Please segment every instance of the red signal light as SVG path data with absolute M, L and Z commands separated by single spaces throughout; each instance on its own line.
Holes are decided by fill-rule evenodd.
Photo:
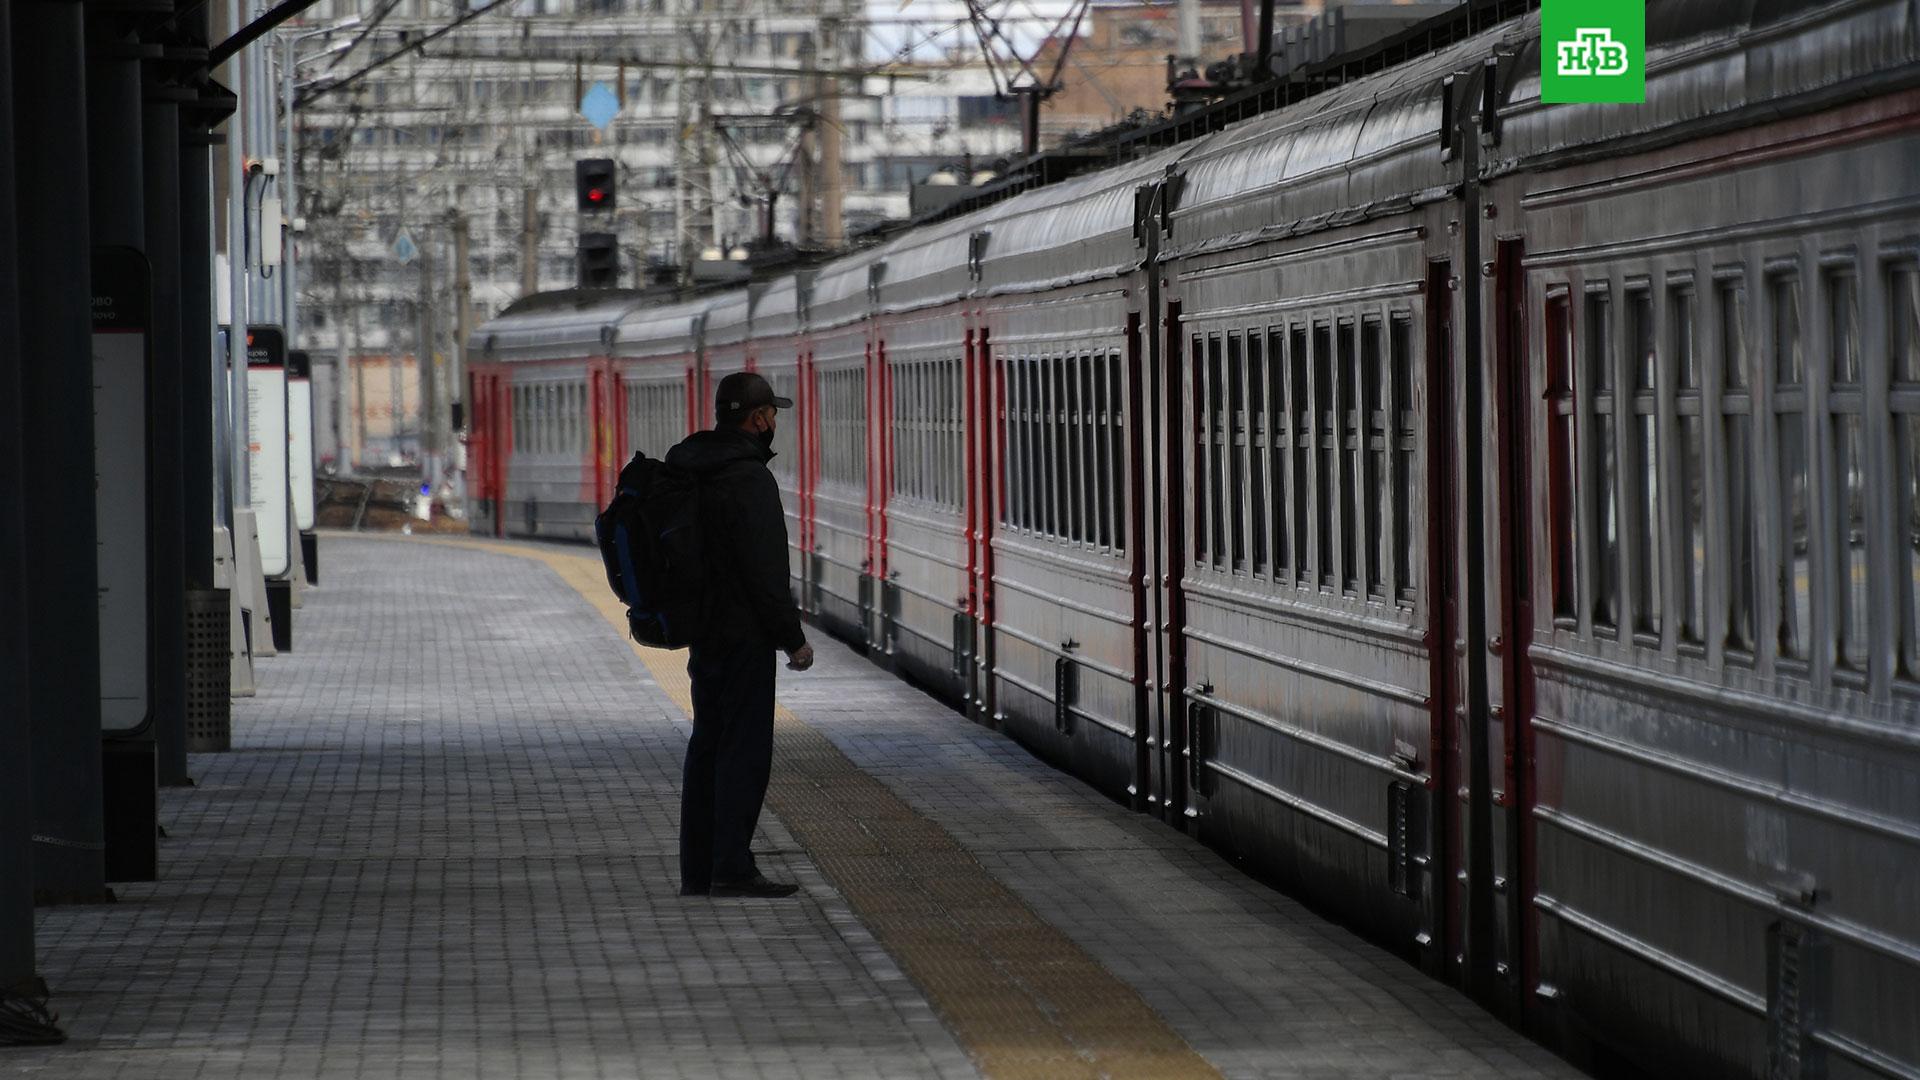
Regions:
M 605 200 L 605 192 L 599 188 L 590 188 L 587 193 L 587 198 L 592 202 L 599 203 Z

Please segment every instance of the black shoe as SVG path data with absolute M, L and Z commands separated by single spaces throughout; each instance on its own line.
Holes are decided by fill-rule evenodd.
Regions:
M 709 891 L 710 895 L 716 897 L 749 897 L 780 898 L 794 895 L 799 889 L 798 884 L 773 882 L 757 872 L 750 878 L 714 881 Z
M 680 895 L 685 896 L 705 896 L 709 895 L 710 889 L 706 886 L 683 886 L 680 891 Z

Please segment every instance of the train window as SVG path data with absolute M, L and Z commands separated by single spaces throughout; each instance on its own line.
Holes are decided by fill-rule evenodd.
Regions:
M 1695 337 L 1696 294 L 1690 283 L 1670 290 L 1668 306 L 1672 348 L 1679 385 L 1676 401 L 1678 446 L 1676 455 L 1678 512 L 1678 571 L 1675 583 L 1680 620 L 1677 634 L 1681 641 L 1697 645 L 1705 643 L 1705 628 L 1704 429 Z
M 1024 460 L 1026 498 L 1025 502 L 1024 527 L 1029 531 L 1038 532 L 1041 522 L 1041 501 L 1045 493 L 1040 469 L 1042 463 L 1040 433 L 1039 361 L 1029 356 L 1021 361 L 1022 375 L 1022 404 L 1025 433 Z
M 1578 599 L 1573 470 L 1577 449 L 1574 426 L 1575 413 L 1572 326 L 1568 292 L 1562 286 L 1547 296 L 1545 323 L 1549 527 L 1552 564 L 1553 613 L 1557 621 L 1578 620 Z
M 1104 548 L 1111 546 L 1112 538 L 1110 506 L 1112 495 L 1110 482 L 1111 464 L 1107 456 L 1107 442 L 1104 435 L 1108 422 L 1108 398 L 1105 370 L 1096 371 L 1096 365 L 1104 369 L 1104 358 L 1089 354 L 1081 358 L 1083 386 L 1082 400 L 1087 406 L 1087 422 L 1083 431 L 1084 457 L 1088 464 L 1084 470 L 1088 483 L 1090 521 L 1087 540 Z
M 1355 386 L 1358 363 L 1355 347 L 1355 325 L 1351 318 L 1340 322 L 1337 328 L 1338 366 L 1335 376 L 1340 434 L 1338 520 L 1335 524 L 1339 534 L 1342 582 L 1347 592 L 1357 594 L 1361 591 L 1357 546 L 1362 510 L 1358 505 L 1356 479 L 1363 451 L 1360 434 L 1360 420 L 1355 401 Z
M 1314 491 L 1314 510 L 1316 521 L 1316 569 L 1320 587 L 1331 590 L 1335 585 L 1333 548 L 1334 508 L 1332 481 L 1335 460 L 1337 420 L 1334 412 L 1332 336 L 1331 327 L 1323 322 L 1313 326 L 1313 397 L 1317 416 L 1316 439 L 1316 471 Z
M 949 407 L 947 411 L 948 499 L 950 505 L 960 506 L 965 502 L 968 488 L 967 478 L 971 471 L 965 444 L 967 434 L 965 416 L 968 400 L 967 366 L 960 357 L 948 360 L 948 385 Z
M 1383 326 L 1378 318 L 1369 318 L 1362 323 L 1360 370 L 1361 421 L 1364 441 L 1361 518 L 1364 542 L 1365 587 L 1370 596 L 1385 599 L 1386 582 L 1381 572 L 1382 518 L 1381 490 L 1388 452 L 1387 418 L 1381 400 L 1382 368 L 1386 361 L 1383 345 Z
M 1285 388 L 1286 375 L 1283 331 L 1273 327 L 1266 334 L 1265 364 L 1270 434 L 1268 449 L 1273 572 L 1275 580 L 1285 580 L 1291 568 L 1291 560 L 1287 514 L 1287 452 L 1290 447 L 1292 426 L 1289 419 Z
M 1591 467 L 1593 478 L 1589 493 L 1595 551 L 1593 572 L 1592 623 L 1597 628 L 1607 632 L 1617 627 L 1620 534 L 1616 498 L 1614 387 L 1610 295 L 1604 288 L 1586 294 L 1586 368 L 1592 390 L 1590 400 L 1593 433 Z
M 1229 510 L 1228 521 L 1230 551 L 1230 567 L 1235 570 L 1246 569 L 1246 494 L 1247 472 L 1245 453 L 1247 445 L 1245 380 L 1243 338 L 1239 332 L 1230 332 L 1226 337 L 1227 384 L 1228 388 L 1225 432 L 1227 436 L 1228 480 L 1226 495 Z
M 1663 629 L 1663 552 L 1661 520 L 1661 486 L 1656 393 L 1659 386 L 1653 297 L 1646 287 L 1626 291 L 1627 342 L 1632 351 L 1633 392 L 1630 444 L 1632 463 L 1627 477 L 1632 484 L 1631 527 L 1633 565 L 1634 631 L 1658 638 Z
M 1796 274 L 1782 273 L 1768 278 L 1770 353 L 1775 380 L 1774 404 L 1779 471 L 1777 536 L 1780 607 L 1777 640 L 1781 657 L 1806 659 L 1810 634 L 1811 568 L 1809 547 L 1810 533 L 1809 450 L 1800 309 L 1800 281 Z
M 1395 417 L 1393 436 L 1394 563 L 1395 595 L 1402 604 L 1410 604 L 1417 594 L 1414 579 L 1415 540 L 1414 523 L 1415 483 L 1414 464 L 1418 435 L 1414 398 L 1413 322 L 1408 315 L 1393 316 L 1389 327 L 1390 375 L 1390 409 Z
M 1867 670 L 1869 650 L 1868 540 L 1864 400 L 1858 319 L 1857 280 L 1849 270 L 1823 274 L 1828 316 L 1832 379 L 1829 406 L 1832 413 L 1833 473 L 1831 479 L 1834 531 L 1832 536 L 1837 589 L 1837 660 L 1848 669 L 1863 673 Z
M 1894 393 L 1889 395 L 1893 413 L 1893 431 L 1899 472 L 1896 532 L 1905 586 L 1901 589 L 1903 614 L 1902 668 L 1908 678 L 1920 678 L 1920 266 L 1907 262 L 1893 267 L 1887 277 L 1889 326 L 1888 337 Z
M 896 449 L 895 458 L 907 457 L 907 469 L 889 469 L 887 489 L 903 495 L 911 494 L 913 444 L 912 431 L 913 415 L 906 399 L 913 392 L 914 373 L 910 367 L 904 373 L 904 379 L 898 369 L 883 369 L 883 386 L 889 386 L 890 410 L 893 416 L 891 427 Z M 900 481 L 903 474 L 908 480 L 904 486 Z
M 1313 444 L 1312 413 L 1308 376 L 1310 359 L 1307 328 L 1296 323 L 1289 329 L 1287 357 L 1289 376 L 1288 400 L 1291 419 L 1291 495 L 1293 571 L 1297 587 L 1313 587 L 1309 559 L 1310 545 L 1308 511 L 1309 474 Z
M 1035 358 L 1030 360 L 1032 437 L 1030 465 L 1033 483 L 1033 519 L 1031 527 L 1036 533 L 1050 531 L 1052 527 L 1051 499 L 1053 487 L 1050 475 L 1052 447 L 1047 435 L 1047 411 L 1051 398 L 1044 361 Z
M 1258 577 L 1268 573 L 1269 523 L 1266 510 L 1268 497 L 1267 470 L 1269 436 L 1262 333 L 1256 328 L 1245 335 L 1248 416 L 1246 426 L 1246 439 L 1249 464 L 1248 485 L 1251 498 L 1249 521 L 1251 536 L 1250 570 Z
M 1090 495 L 1085 482 L 1086 456 L 1084 452 L 1085 403 L 1081 373 L 1081 357 L 1069 354 L 1058 361 L 1065 390 L 1064 397 L 1065 406 L 1061 434 L 1065 444 L 1062 465 L 1067 473 L 1063 483 L 1067 506 L 1063 519 L 1064 533 L 1067 539 L 1077 542 L 1086 540 L 1086 509 Z
M 1757 594 L 1753 465 L 1753 427 L 1750 367 L 1755 361 L 1748 346 L 1746 289 L 1737 277 L 1723 280 L 1716 289 L 1720 327 L 1721 407 L 1725 452 L 1728 546 L 1726 628 L 1725 646 L 1730 652 L 1752 654 L 1755 642 L 1755 598 Z
M 1020 364 L 1015 358 L 1001 357 L 1000 362 L 1000 409 L 1005 429 L 1004 445 L 1001 450 L 1002 492 L 1000 507 L 1003 521 L 1011 527 L 1024 528 L 1024 416 L 1022 412 L 1024 399 Z
M 1041 459 L 1038 361 L 1029 357 L 1019 360 L 1023 438 L 1022 458 L 1024 498 L 1023 503 L 1023 528 L 1031 532 L 1038 531 L 1041 522 L 1040 505 L 1044 494 L 1040 470 Z
M 1077 433 L 1078 381 L 1073 375 L 1073 359 L 1066 357 L 1055 357 L 1050 360 L 1050 375 L 1054 392 L 1052 419 L 1055 454 L 1052 458 L 1057 487 L 1058 518 L 1053 534 L 1068 539 L 1077 539 L 1078 500 L 1078 461 L 1079 455 Z
M 1226 472 L 1226 442 L 1228 438 L 1225 414 L 1226 403 L 1223 344 L 1220 334 L 1213 334 L 1207 340 L 1207 388 L 1209 447 L 1208 469 L 1210 494 L 1208 516 L 1209 549 L 1212 565 L 1217 569 L 1225 568 L 1228 555 L 1228 539 L 1225 534 Z

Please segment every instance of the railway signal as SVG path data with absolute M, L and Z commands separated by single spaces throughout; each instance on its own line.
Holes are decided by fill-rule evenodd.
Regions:
M 617 288 L 619 270 L 617 237 L 610 232 L 581 233 L 578 245 L 579 279 L 581 288 Z
M 616 203 L 615 168 L 613 159 L 597 158 L 576 160 L 576 192 L 578 209 L 583 212 L 605 211 L 614 209 Z

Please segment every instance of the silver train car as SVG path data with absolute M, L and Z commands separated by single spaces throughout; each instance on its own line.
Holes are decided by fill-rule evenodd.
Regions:
M 1520 17 L 1214 132 L 914 230 L 817 268 L 665 308 L 623 292 L 533 296 L 475 332 L 470 453 L 476 528 L 497 534 L 577 535 L 633 448 L 655 453 L 710 417 L 716 374 L 759 369 L 800 403 L 778 446 L 796 597 L 815 622 L 1118 799 L 1194 834 L 1600 1070 L 1752 1077 L 1920 1077 L 1920 12 L 1910 0 L 1652 0 L 1645 105 L 1542 104 L 1538 16 Z

